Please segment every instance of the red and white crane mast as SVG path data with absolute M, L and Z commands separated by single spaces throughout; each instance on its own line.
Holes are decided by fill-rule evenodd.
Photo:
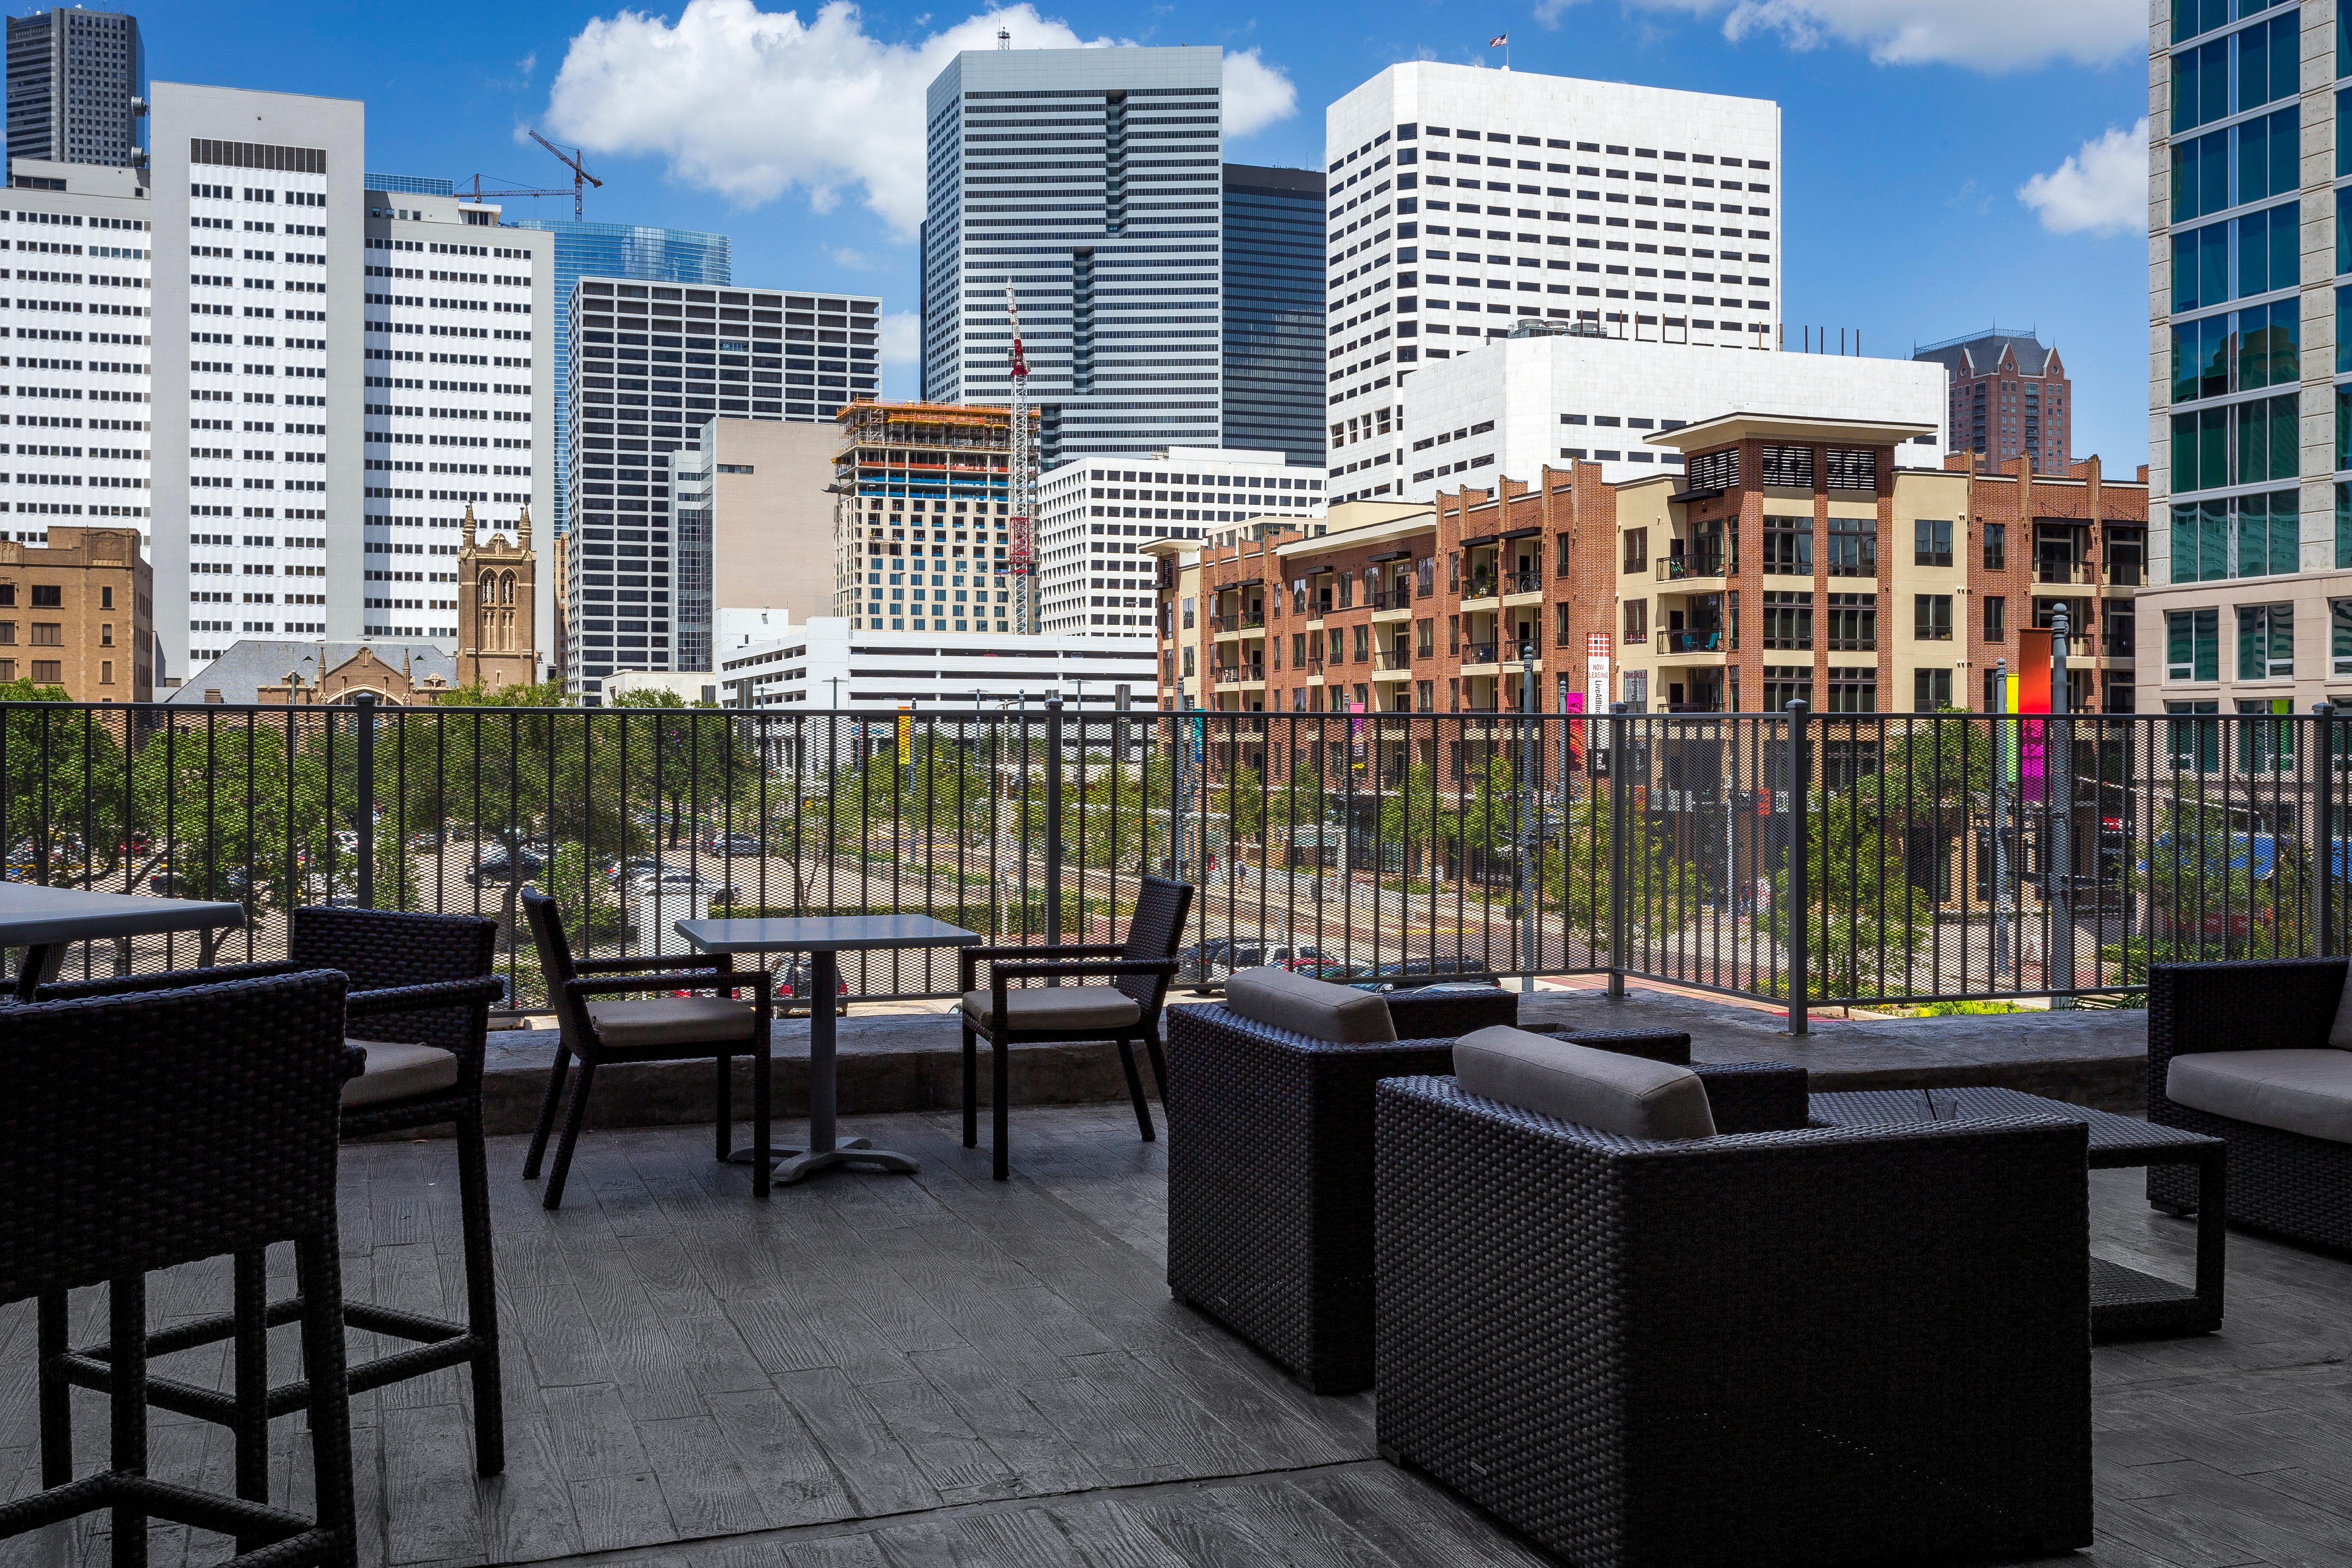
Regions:
M 1037 454 L 1029 411 L 1026 384 L 1028 374 L 1014 290 L 1009 279 L 1003 291 L 1013 334 L 1009 363 L 1011 393 L 1011 427 L 1008 496 L 1010 505 L 1009 557 L 1014 596 L 1014 629 L 1026 635 L 1037 631 L 1034 526 L 1036 500 Z

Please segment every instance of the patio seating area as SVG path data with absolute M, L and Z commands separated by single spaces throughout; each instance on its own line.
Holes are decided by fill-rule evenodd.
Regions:
M 991 1181 L 987 1148 L 964 1149 L 954 1111 L 864 1119 L 860 1127 L 922 1162 L 919 1175 L 818 1181 L 752 1201 L 750 1171 L 712 1162 L 708 1127 L 614 1131 L 581 1144 L 566 1207 L 551 1215 L 516 1176 L 526 1140 L 497 1137 L 489 1144 L 508 1425 L 506 1474 L 475 1478 L 466 1373 L 455 1368 L 352 1398 L 362 1564 L 542 1562 L 738 1568 L 813 1564 L 1533 1563 L 1543 1560 L 1430 1481 L 1375 1457 L 1372 1396 L 1316 1397 L 1219 1326 L 1171 1301 L 1164 1279 L 1166 1143 L 1139 1143 L 1127 1105 L 1023 1110 L 1013 1180 Z M 2096 1547 L 2062 1561 L 2128 1568 L 2311 1563 L 2352 1559 L 2352 1337 L 2345 1262 L 2242 1232 L 2231 1236 L 2228 1321 L 2211 1336 L 2102 1346 L 2093 1354 Z M 451 1143 L 355 1142 L 341 1150 L 341 1226 L 347 1291 L 423 1314 L 457 1316 L 465 1302 L 463 1228 Z M 2092 1173 L 2092 1248 L 2102 1256 L 2179 1278 L 2194 1268 L 2195 1225 L 2149 1210 L 2137 1170 Z M 29 1303 L 0 1313 L 0 1492 L 20 1497 L 38 1485 Z M 224 1486 L 234 1455 L 228 1431 L 157 1412 L 153 1464 L 161 1478 Z M 216 1310 L 230 1289 L 226 1258 L 155 1276 L 148 1299 L 158 1327 Z M 104 1563 L 103 1518 L 0 1544 L 0 1565 Z M 272 1494 L 307 1510 L 308 1447 L 297 1419 L 272 1426 Z M 158 1369 L 226 1385 L 226 1346 L 160 1360 Z M 100 1464 L 103 1424 L 86 1394 L 79 1468 Z M 103 1331 L 99 1292 L 75 1295 L 77 1339 Z M 225 1550 L 190 1555 L 159 1530 L 155 1563 L 218 1561 Z M 271 1253 L 273 1296 L 291 1280 L 283 1247 Z M 377 1350 L 355 1333 L 354 1363 Z

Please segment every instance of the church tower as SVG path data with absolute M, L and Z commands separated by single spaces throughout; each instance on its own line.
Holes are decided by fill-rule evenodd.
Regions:
M 457 679 L 459 685 L 479 685 L 489 690 L 537 682 L 541 666 L 535 647 L 536 562 L 528 508 L 521 511 L 512 541 L 495 531 L 479 536 L 470 503 L 466 511 L 458 572 L 460 632 Z

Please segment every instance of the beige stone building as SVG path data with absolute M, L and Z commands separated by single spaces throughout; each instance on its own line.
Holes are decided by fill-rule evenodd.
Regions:
M 703 425 L 699 449 L 681 452 L 676 461 L 677 540 L 676 668 L 710 670 L 718 610 L 722 607 L 787 610 L 794 621 L 833 613 L 833 486 L 839 435 L 830 425 L 749 418 L 715 418 Z
M 136 529 L 51 525 L 46 547 L 0 540 L 0 682 L 28 679 L 37 686 L 62 687 L 71 700 L 83 702 L 148 701 L 153 696 L 152 575 Z
M 489 689 L 536 684 L 542 666 L 535 644 L 538 584 L 529 510 L 523 509 L 511 539 L 500 532 L 479 533 L 471 505 L 467 506 L 459 554 L 459 626 L 458 683 Z

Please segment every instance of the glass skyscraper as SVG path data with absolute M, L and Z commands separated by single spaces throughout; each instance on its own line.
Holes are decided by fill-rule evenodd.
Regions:
M 724 287 L 731 282 L 730 244 L 724 235 L 629 225 L 550 219 L 516 219 L 506 226 L 547 231 L 555 236 L 553 288 L 554 428 L 560 433 L 571 432 L 570 404 L 571 304 L 579 279 L 587 276 Z M 559 436 L 554 450 L 555 532 L 569 531 L 571 499 L 569 441 Z
M 1325 462 L 1325 344 L 1324 177 L 1320 171 L 1230 164 L 1223 165 L 1223 447 L 1281 451 L 1291 464 L 1319 467 Z

